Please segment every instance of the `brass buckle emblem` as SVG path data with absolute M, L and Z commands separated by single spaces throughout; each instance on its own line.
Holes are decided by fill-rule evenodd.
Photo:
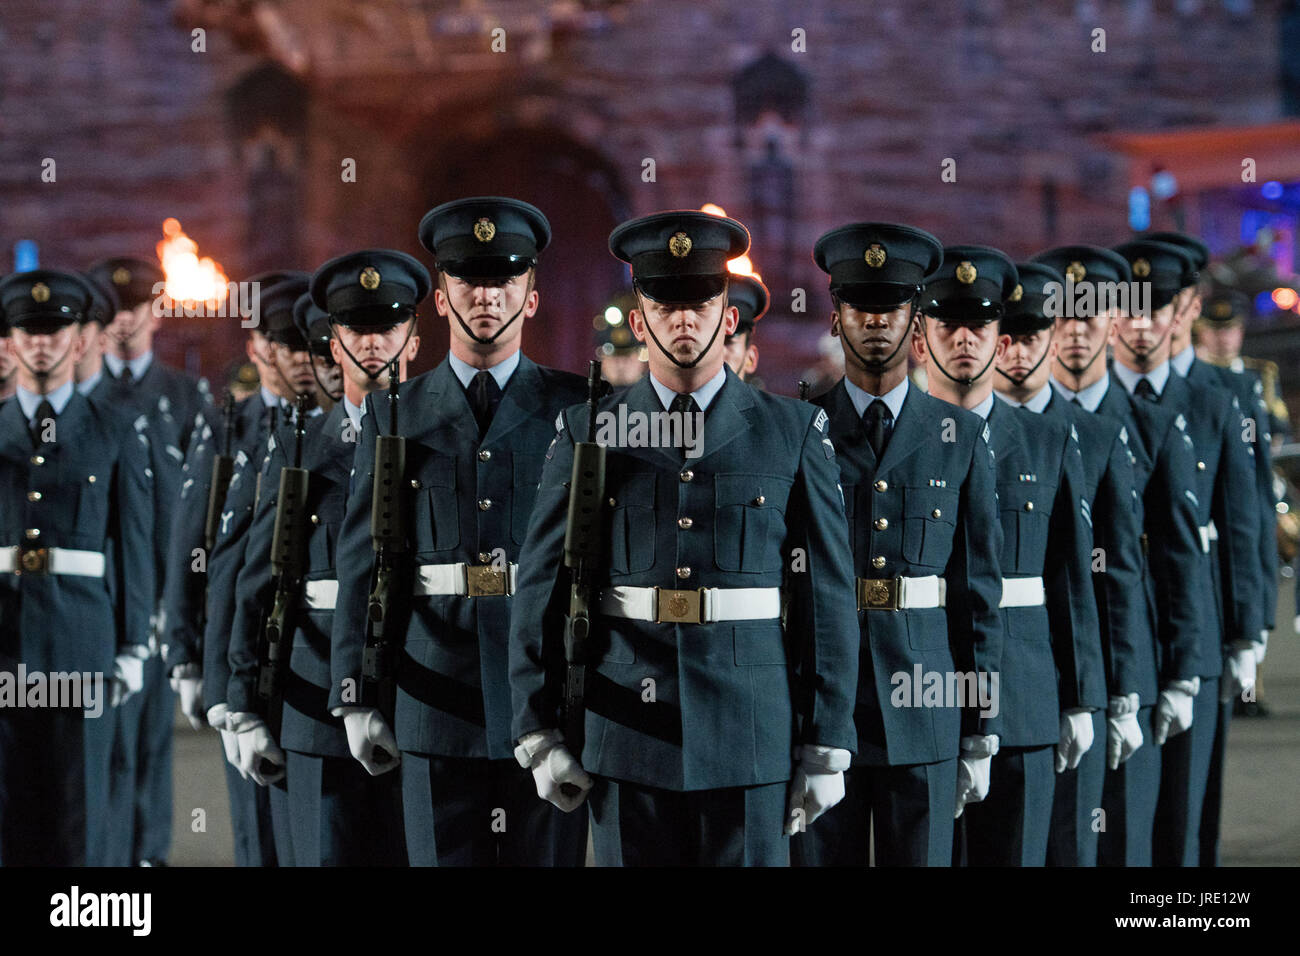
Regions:
M 678 590 L 657 588 L 657 608 L 656 623 L 701 623 L 701 611 L 702 597 L 701 590 Z
M 868 579 L 858 578 L 857 583 L 857 601 L 859 609 L 898 611 L 898 586 L 897 579 Z
M 507 594 L 507 572 L 494 569 L 489 566 L 467 566 L 467 594 L 472 597 L 487 596 L 503 596 Z
M 21 550 L 18 574 L 45 574 L 48 569 L 48 548 L 41 548 Z

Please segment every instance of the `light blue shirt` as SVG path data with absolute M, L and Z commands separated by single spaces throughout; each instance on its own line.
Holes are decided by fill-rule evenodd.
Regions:
M 74 383 L 70 380 L 44 396 L 29 391 L 21 386 L 17 387 L 15 394 L 26 419 L 30 424 L 39 424 L 34 422 L 38 407 L 43 399 L 48 401 L 53 408 L 55 415 L 61 415 L 74 393 Z
M 844 383 L 849 396 L 860 419 L 872 402 L 878 399 L 883 400 L 888 408 L 893 419 L 897 421 L 906 397 L 909 386 L 909 381 L 906 375 L 900 385 L 896 386 L 883 396 L 876 396 L 869 393 L 854 384 L 846 376 Z
M 1079 405 L 1089 412 L 1096 412 L 1110 385 L 1109 375 L 1107 372 L 1096 382 L 1077 392 L 1070 389 L 1065 384 L 1054 378 L 1050 382 L 1064 400 L 1068 401 L 1077 399 Z
M 1023 403 L 1018 402 L 999 392 L 994 393 L 996 397 L 1012 407 L 1023 407 L 1036 414 L 1041 414 L 1049 403 L 1051 396 L 1051 385 L 1044 385 L 1042 389 Z
M 706 383 L 690 393 L 694 399 L 701 412 L 705 412 L 726 381 L 726 367 L 725 363 L 716 375 Z M 671 410 L 671 404 L 678 393 L 662 383 L 651 372 L 650 381 L 665 410 Z
M 1144 374 L 1132 370 L 1117 361 L 1112 367 L 1116 377 L 1131 396 L 1135 393 L 1137 384 L 1142 378 L 1146 378 L 1151 384 L 1155 391 L 1157 398 L 1162 394 L 1170 375 L 1170 364 L 1167 360 Z
M 96 387 L 103 377 L 103 366 L 91 377 L 75 384 L 76 390 L 83 395 L 88 395 Z
M 995 403 L 995 394 L 990 394 L 988 397 L 970 410 L 986 421 Z
M 142 378 L 152 363 L 153 353 L 150 351 L 128 361 L 106 352 L 104 356 L 104 363 L 114 378 L 120 378 L 124 367 L 129 366 L 136 382 Z
M 499 387 L 504 391 L 509 380 L 519 364 L 521 353 L 517 350 L 499 363 L 487 369 Z M 454 373 L 464 388 L 468 389 L 474 378 L 480 370 L 463 361 L 449 351 L 447 357 Z
M 360 433 L 361 429 L 361 420 L 365 412 L 364 406 L 355 406 L 345 395 L 343 399 L 344 409 L 347 416 L 351 421 L 353 427 L 356 432 Z
M 1194 346 L 1189 344 L 1184 350 L 1170 359 L 1170 364 L 1175 372 L 1182 378 L 1187 376 L 1196 357 Z

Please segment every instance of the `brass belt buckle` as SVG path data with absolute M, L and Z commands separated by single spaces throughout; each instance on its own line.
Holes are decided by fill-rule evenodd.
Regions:
M 20 549 L 18 567 L 15 573 L 20 574 L 45 574 L 48 570 L 49 562 L 48 547 L 29 549 Z
M 494 569 L 486 565 L 469 565 L 467 569 L 467 592 L 469 596 L 477 597 L 482 596 L 503 596 L 507 594 L 507 572 Z
M 857 602 L 859 610 L 888 610 L 895 611 L 899 610 L 898 601 L 898 578 L 882 579 L 871 579 L 857 578 Z
M 656 623 L 701 623 L 702 589 L 688 590 L 679 590 L 656 588 Z

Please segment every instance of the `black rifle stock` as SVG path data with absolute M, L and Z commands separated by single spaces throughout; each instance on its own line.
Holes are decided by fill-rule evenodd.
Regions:
M 393 720 L 396 700 L 396 670 L 398 647 L 388 627 L 392 611 L 395 556 L 407 551 L 407 500 L 404 484 L 405 460 L 405 438 L 399 434 L 398 419 L 399 384 L 397 363 L 395 358 L 391 366 L 389 391 L 390 431 L 388 435 L 377 435 L 371 517 L 372 546 L 376 555 L 372 589 L 369 597 L 366 645 L 363 652 L 361 700 L 365 704 L 376 707 L 390 724 Z
M 580 760 L 585 736 L 585 673 L 589 652 L 590 612 L 595 596 L 596 576 L 604 557 L 603 507 L 605 478 L 605 448 L 596 442 L 596 408 L 602 385 L 599 361 L 591 361 L 589 368 L 587 405 L 589 418 L 587 441 L 575 442 L 564 545 L 564 563 L 571 573 L 569 610 L 565 620 L 564 646 L 566 666 L 563 708 L 565 744 Z
M 231 452 L 233 425 L 234 397 L 233 393 L 227 392 L 223 412 L 223 428 L 224 432 L 222 451 L 214 456 L 204 526 L 204 541 L 206 553 L 210 557 L 219 529 L 221 511 L 232 476 L 234 459 Z
M 801 401 L 808 401 L 810 388 L 810 384 L 804 380 L 799 380 L 798 385 L 799 397 Z
M 306 396 L 301 394 L 297 400 L 293 465 L 281 469 L 271 552 L 271 564 L 274 586 L 273 606 L 263 621 L 259 644 L 259 666 L 257 690 L 261 712 L 273 736 L 278 740 L 281 726 L 285 675 L 291 650 L 293 625 L 291 614 L 298 601 L 307 567 L 307 501 L 310 473 L 302 467 L 302 451 L 306 418 Z

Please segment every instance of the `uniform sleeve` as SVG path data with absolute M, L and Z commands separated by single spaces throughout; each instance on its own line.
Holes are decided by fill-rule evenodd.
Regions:
M 272 580 L 270 557 L 278 497 L 278 476 L 286 461 L 280 445 L 268 456 L 268 464 L 263 474 L 262 498 L 257 502 L 247 536 L 242 565 L 236 579 L 234 606 L 227 657 L 230 673 L 227 689 L 227 702 L 232 712 L 252 712 L 258 710 L 256 693 L 259 659 L 259 645 L 263 610 L 271 606 Z
M 857 752 L 857 736 L 853 720 L 858 678 L 860 638 L 853 563 L 837 463 L 829 437 L 811 424 L 803 440 L 798 471 L 789 499 L 787 525 L 796 532 L 787 539 L 806 554 L 806 570 L 791 575 L 790 601 L 787 608 L 786 631 L 798 649 L 800 698 L 796 703 L 803 716 L 800 741 Z M 825 414 L 816 419 L 825 423 Z
M 999 679 L 1003 644 L 1003 622 L 999 610 L 1002 589 L 999 557 L 1003 541 L 996 488 L 995 465 L 985 426 L 983 436 L 975 439 L 967 475 L 961 490 L 959 515 L 952 553 L 945 575 L 947 586 L 946 603 L 950 644 L 956 666 L 969 672 L 989 675 L 990 687 Z M 962 735 L 997 734 L 1000 717 L 980 717 L 978 707 L 967 707 L 962 712 Z
M 206 577 L 206 558 L 196 566 L 196 553 L 204 548 L 204 529 L 216 440 L 211 428 L 201 415 L 197 417 L 189 440 L 176 504 L 172 511 L 172 520 L 167 549 L 164 595 L 165 625 L 163 640 L 167 646 L 166 663 L 168 670 L 187 664 L 199 664 L 202 660 L 200 623 L 202 619 Z
M 1254 460 L 1260 519 L 1259 530 L 1259 549 L 1261 573 L 1261 590 L 1262 628 L 1269 630 L 1275 629 L 1278 595 L 1279 558 L 1276 537 L 1277 511 L 1273 480 L 1270 421 L 1261 388 L 1253 404 Z
M 1225 617 L 1223 640 L 1226 645 L 1240 641 L 1258 642 L 1263 623 L 1259 532 L 1260 508 L 1253 447 L 1246 433 L 1236 398 L 1231 398 L 1231 413 L 1226 416 L 1222 437 L 1223 450 L 1212 503 L 1212 517 L 1219 535 L 1218 543 Z
M 1091 578 L 1092 515 L 1084 493 L 1085 483 L 1079 445 L 1072 426 L 1060 456 L 1061 464 L 1056 497 L 1051 514 L 1044 571 L 1050 632 L 1057 668 L 1061 710 L 1084 707 L 1102 710 L 1107 704 L 1107 691 L 1096 603 Z
M 147 442 L 142 433 L 131 427 L 122 438 L 114 482 L 115 526 L 112 530 L 112 546 L 115 552 L 112 567 L 118 578 L 112 588 L 116 601 L 119 647 L 148 646 L 151 634 L 151 620 L 155 606 L 155 582 L 153 562 L 153 522 L 154 506 L 153 483 L 150 476 Z
M 520 553 L 517 588 L 513 600 L 508 652 L 509 674 L 513 708 L 513 733 L 516 740 L 533 731 L 560 728 L 564 666 L 563 643 L 563 614 L 568 582 L 563 562 L 563 550 L 574 449 L 571 429 L 564 422 L 563 412 L 557 422 L 557 433 L 547 452 L 526 538 Z
M 1128 450 L 1126 432 L 1122 431 L 1114 439 L 1091 512 L 1095 546 L 1100 548 L 1105 565 L 1096 577 L 1099 615 L 1106 658 L 1108 696 L 1123 696 L 1149 687 L 1153 677 L 1150 672 L 1154 636 L 1151 630 L 1145 589 L 1141 539 L 1142 531 L 1136 499 L 1133 461 Z

